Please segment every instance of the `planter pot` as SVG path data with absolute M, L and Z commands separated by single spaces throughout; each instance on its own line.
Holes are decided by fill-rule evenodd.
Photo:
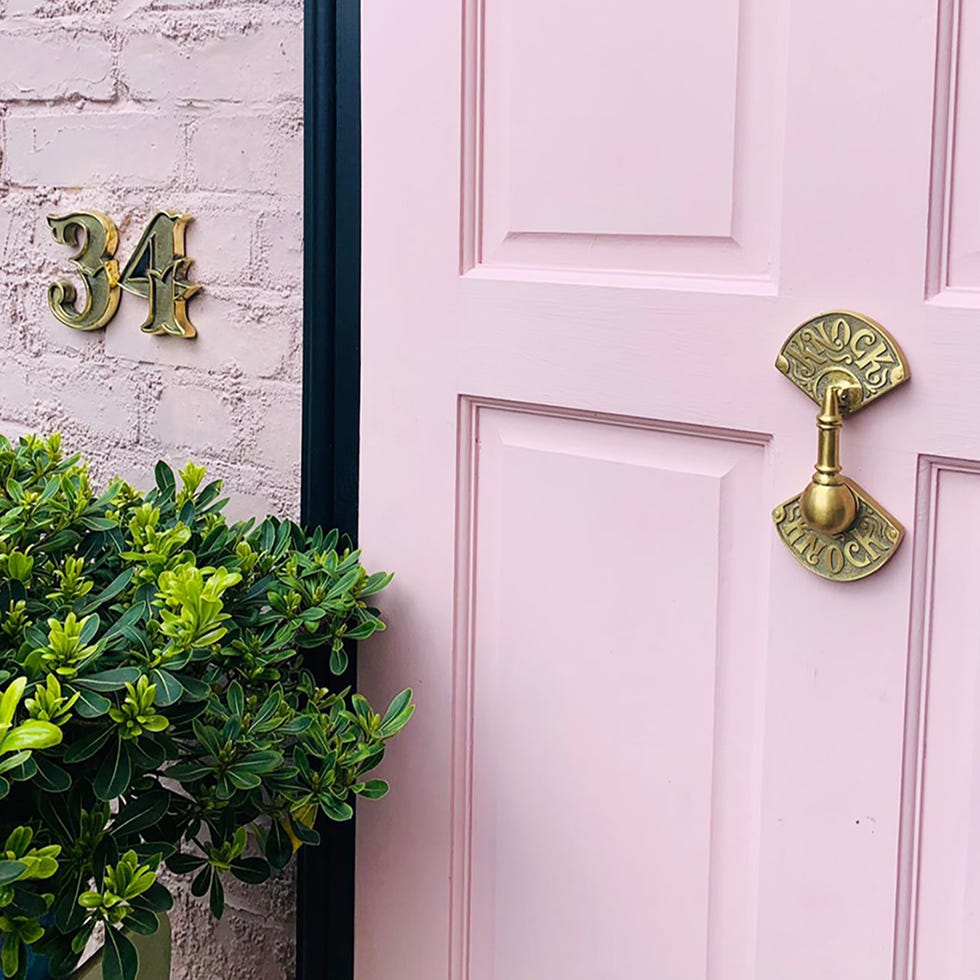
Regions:
M 166 915 L 160 915 L 160 927 L 153 936 L 144 936 L 131 933 L 127 934 L 137 949 L 140 957 L 140 970 L 138 980 L 170 980 L 171 954 L 171 931 L 169 919 Z M 101 952 L 80 966 L 71 976 L 70 980 L 103 980 Z M 29 956 L 27 980 L 50 980 L 46 960 L 41 957 Z

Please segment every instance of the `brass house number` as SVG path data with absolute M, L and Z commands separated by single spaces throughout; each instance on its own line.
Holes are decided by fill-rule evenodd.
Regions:
M 145 299 L 148 305 L 148 315 L 140 330 L 147 334 L 193 338 L 197 332 L 187 315 L 186 303 L 202 286 L 186 281 L 187 270 L 192 262 L 185 254 L 185 230 L 192 216 L 173 212 L 159 212 L 150 222 L 121 274 L 115 255 L 118 244 L 118 229 L 110 218 L 101 212 L 77 212 L 62 216 L 49 216 L 47 220 L 56 242 L 78 250 L 70 261 L 83 281 L 86 295 L 79 305 L 74 284 L 65 279 L 52 283 L 48 290 L 48 302 L 53 315 L 66 326 L 83 331 L 91 331 L 105 327 L 117 312 L 122 289 Z

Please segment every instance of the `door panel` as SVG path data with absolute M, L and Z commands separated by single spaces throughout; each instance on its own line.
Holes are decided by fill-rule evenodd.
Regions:
M 466 977 L 535 978 L 559 973 L 574 980 L 661 970 L 676 976 L 697 975 L 707 958 L 729 963 L 729 977 L 747 976 L 756 874 L 763 624 L 757 604 L 741 601 L 737 565 L 765 566 L 767 556 L 756 499 L 768 480 L 765 441 L 735 434 L 666 430 L 628 420 L 546 412 L 538 407 L 464 402 L 462 462 L 473 473 L 460 506 L 472 524 L 461 560 L 471 577 L 458 594 L 460 621 L 468 625 L 458 652 L 457 820 L 466 828 L 452 867 L 458 912 L 453 938 Z M 648 586 L 651 570 L 663 571 L 655 591 Z M 652 502 L 638 514 L 636 500 Z
M 980 306 L 980 138 L 980 17 L 966 4 L 945 0 L 940 5 L 933 171 L 933 219 L 931 223 L 929 295 L 952 305 Z
M 618 6 L 616 31 L 607 30 L 609 11 L 586 0 L 461 0 L 465 47 L 463 61 L 464 267 L 526 269 L 535 278 L 547 278 L 560 269 L 577 270 L 579 280 L 593 272 L 642 273 L 645 284 L 679 275 L 695 280 L 688 287 L 771 292 L 775 257 L 782 130 L 783 61 L 770 55 L 785 48 L 785 25 L 778 0 L 718 0 L 666 10 L 655 4 L 627 3 Z
M 980 972 L 980 946 L 973 923 L 980 907 L 980 848 L 978 810 L 980 674 L 974 639 L 980 635 L 980 608 L 974 598 L 980 585 L 980 570 L 975 559 L 980 542 L 979 465 L 948 460 L 924 459 L 920 475 L 920 512 L 917 523 L 916 585 L 911 641 L 909 722 L 907 728 L 908 787 L 919 787 L 906 798 L 906 827 L 900 860 L 900 937 L 908 941 L 896 950 L 901 965 L 914 964 L 914 977 L 967 978 Z
M 372 560 L 399 573 L 384 603 L 392 628 L 362 665 L 364 687 L 379 700 L 413 683 L 420 711 L 390 755 L 391 798 L 358 814 L 358 980 L 536 980 L 559 975 L 579 980 L 908 980 L 972 976 L 978 955 L 967 924 L 980 915 L 972 834 L 977 622 L 958 597 L 969 584 L 980 464 L 980 350 L 970 216 L 974 16 L 952 0 L 869 0 L 718 0 L 696 5 L 624 0 L 601 8 L 583 0 L 395 0 L 363 7 L 364 242 L 361 538 Z M 815 460 L 815 407 L 772 366 L 786 335 L 821 310 L 854 308 L 884 323 L 906 350 L 913 382 L 844 424 L 844 470 L 908 527 L 907 543 L 881 573 L 847 586 L 808 575 L 778 541 L 768 512 L 807 483 Z

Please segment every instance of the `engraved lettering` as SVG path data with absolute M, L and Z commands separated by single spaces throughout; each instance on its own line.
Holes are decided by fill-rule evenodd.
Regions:
M 878 556 L 874 554 L 869 555 L 862 551 L 860 544 L 855 540 L 850 540 L 845 543 L 843 550 L 846 557 L 852 564 L 858 568 L 865 568 Z
M 844 555 L 840 547 L 836 544 L 829 544 L 827 548 L 827 564 L 832 574 L 838 575 L 844 570 L 846 562 Z
M 871 369 L 867 373 L 879 373 L 884 369 L 885 365 L 894 363 L 894 358 L 889 351 L 887 345 L 878 335 L 868 328 L 863 328 L 855 333 L 849 346 L 857 358 L 855 366 L 863 370 Z
M 850 325 L 846 319 L 842 318 L 838 318 L 834 323 L 831 333 L 834 345 L 840 348 L 848 346 L 851 342 L 851 330 Z
M 862 405 L 906 379 L 900 352 L 881 327 L 855 314 L 841 313 L 807 322 L 786 340 L 776 366 L 813 400 L 819 402 L 828 377 L 836 383 L 853 383 L 862 387 Z
M 811 544 L 813 539 L 813 531 L 806 531 L 804 535 L 793 546 L 800 555 L 806 554 L 805 553 Z
M 790 518 L 783 524 L 782 529 L 783 536 L 789 546 L 796 547 L 798 541 L 806 536 L 809 532 L 804 524 L 797 508 L 796 514 Z M 802 551 L 798 547 L 797 551 Z
M 810 550 L 806 557 L 807 562 L 812 566 L 817 566 L 820 562 L 820 557 L 827 544 L 826 540 L 821 540 L 819 536 L 814 535 L 810 543 Z
M 875 534 L 875 525 L 868 525 L 860 521 L 851 531 L 853 538 L 869 555 L 871 560 L 877 560 L 881 551 L 889 551 L 889 542 L 883 540 Z
M 774 509 L 773 516 L 780 536 L 791 552 L 804 567 L 825 578 L 840 581 L 859 579 L 874 572 L 890 559 L 902 535 L 901 528 L 896 526 L 882 513 L 875 509 L 867 499 L 859 495 L 857 519 L 847 531 L 835 536 L 823 535 L 808 528 L 802 520 L 799 497 L 794 498 Z

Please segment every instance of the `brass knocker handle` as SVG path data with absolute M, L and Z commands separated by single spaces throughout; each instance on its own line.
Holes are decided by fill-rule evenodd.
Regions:
M 811 481 L 802 492 L 774 509 L 773 517 L 781 539 L 800 564 L 812 572 L 837 582 L 861 579 L 878 570 L 894 555 L 904 535 L 904 527 L 852 480 L 841 474 L 840 438 L 843 419 L 870 404 L 909 378 L 908 366 L 898 344 L 879 324 L 858 314 L 843 311 L 824 314 L 800 326 L 784 343 L 775 366 L 821 407 L 817 417 L 818 441 L 817 461 Z
M 803 492 L 800 503 L 803 520 L 810 529 L 828 535 L 835 535 L 847 530 L 854 522 L 857 512 L 857 501 L 853 490 L 841 476 L 840 453 L 840 432 L 843 422 L 841 404 L 856 396 L 856 390 L 851 386 L 840 386 L 829 384 L 824 392 L 821 410 L 817 417 L 818 439 L 817 463 L 810 484 Z

